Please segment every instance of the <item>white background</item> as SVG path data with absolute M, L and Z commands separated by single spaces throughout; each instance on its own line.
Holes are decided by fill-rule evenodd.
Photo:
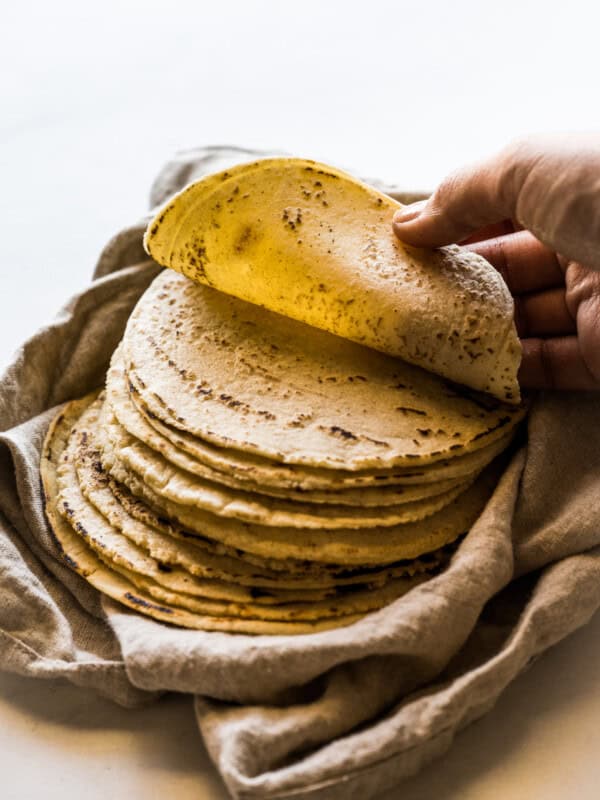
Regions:
M 51 316 L 73 291 L 86 285 L 99 250 L 114 231 L 142 215 L 154 173 L 175 150 L 215 143 L 281 148 L 415 188 L 429 188 L 449 170 L 501 147 L 512 137 L 533 131 L 600 128 L 600 14 L 591 2 L 454 2 L 259 0 L 209 2 L 105 0 L 96 4 L 60 0 L 29 2 L 21 0 L 0 9 L 0 368 L 6 365 L 18 344 Z M 124 712 L 80 690 L 6 677 L 0 680 L 0 795 L 7 800 L 29 798 L 42 789 L 46 797 L 129 797 L 221 798 L 225 796 L 201 749 L 187 700 L 176 697 L 143 712 Z M 496 711 L 464 733 L 452 751 L 427 774 L 404 785 L 402 798 L 596 798 L 600 681 L 598 665 L 600 622 L 596 621 L 539 662 L 511 688 Z

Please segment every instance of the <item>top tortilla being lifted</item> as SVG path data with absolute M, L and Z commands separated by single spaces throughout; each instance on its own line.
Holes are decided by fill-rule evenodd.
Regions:
M 481 257 L 455 246 L 432 250 L 416 249 L 398 241 L 391 228 L 392 214 L 401 204 L 339 170 L 313 161 L 277 157 L 238 166 L 193 183 L 169 201 L 150 224 L 143 241 L 149 254 L 159 263 L 224 292 L 412 363 L 456 382 L 489 393 L 506 402 L 518 404 L 520 397 L 517 376 L 521 350 L 514 323 L 512 298 L 500 275 Z

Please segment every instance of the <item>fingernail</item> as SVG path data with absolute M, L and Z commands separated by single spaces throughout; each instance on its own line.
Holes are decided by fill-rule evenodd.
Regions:
M 422 200 L 406 206 L 396 211 L 393 218 L 393 222 L 396 224 L 403 224 L 412 221 L 418 217 L 425 206 L 428 200 Z

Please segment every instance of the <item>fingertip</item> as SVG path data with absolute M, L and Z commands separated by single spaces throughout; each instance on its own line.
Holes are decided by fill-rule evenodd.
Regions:
M 421 213 L 427 204 L 427 200 L 421 200 L 416 202 L 406 205 L 396 211 L 393 217 L 393 222 L 394 226 L 401 226 L 416 219 Z
M 396 211 L 392 221 L 392 226 L 395 234 L 403 243 L 420 248 L 435 248 L 450 244 L 457 241 L 456 231 L 441 208 L 430 198 L 402 207 Z
M 421 222 L 422 214 L 427 205 L 427 200 L 425 199 L 402 207 L 395 212 L 392 222 L 392 227 L 396 237 L 404 243 L 414 246 L 428 246 L 427 241 L 423 241 L 421 234 L 422 227 Z
M 392 227 L 395 234 L 398 239 L 407 244 L 418 246 L 420 243 L 419 236 L 415 237 L 411 227 L 408 223 L 398 222 L 394 220 L 392 223 Z
M 403 243 L 416 247 L 427 248 L 434 248 L 449 244 L 456 240 L 447 235 L 439 223 L 439 218 L 421 210 L 410 219 L 401 221 L 393 220 L 392 227 L 395 234 Z

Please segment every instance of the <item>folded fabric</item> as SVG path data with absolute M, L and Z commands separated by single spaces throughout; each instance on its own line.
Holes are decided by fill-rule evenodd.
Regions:
M 334 798 L 371 797 L 413 773 L 447 748 L 458 730 L 491 708 L 507 685 L 540 653 L 587 621 L 600 604 L 600 432 L 597 425 L 600 397 L 583 394 L 541 394 L 532 405 L 526 432 L 485 511 L 461 545 L 447 570 L 388 606 L 346 628 L 301 636 L 246 636 L 178 629 L 140 616 L 106 599 L 62 563 L 44 516 L 39 473 L 40 447 L 55 406 L 101 386 L 110 356 L 119 341 L 129 313 L 158 270 L 141 248 L 145 219 L 119 233 L 102 252 L 91 287 L 72 299 L 55 320 L 24 345 L 0 382 L 0 668 L 30 676 L 61 677 L 96 690 L 126 707 L 149 702 L 166 690 L 194 694 L 199 726 L 209 751 L 233 797 L 313 797 Z M 151 191 L 153 206 L 201 175 L 262 154 L 233 148 L 203 148 L 178 156 L 162 170 Z

